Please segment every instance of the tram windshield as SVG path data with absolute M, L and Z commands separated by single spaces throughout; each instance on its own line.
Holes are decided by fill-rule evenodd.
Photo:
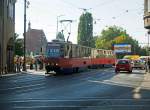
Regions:
M 49 57 L 60 57 L 60 45 L 58 44 L 48 43 L 46 49 L 46 56 Z

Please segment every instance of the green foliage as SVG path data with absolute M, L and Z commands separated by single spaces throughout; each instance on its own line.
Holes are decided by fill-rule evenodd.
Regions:
M 133 45 L 132 46 L 132 52 L 133 54 L 144 55 L 146 54 L 146 50 L 140 47 L 138 41 L 137 41 L 131 37 L 129 36 L 130 35 L 125 32 L 127 31 L 123 29 L 123 28 L 115 26 L 111 26 L 106 29 L 102 31 L 101 35 L 97 38 L 96 43 L 96 48 L 107 49 L 112 49 L 113 44 L 125 43 Z M 117 57 L 121 57 L 125 55 L 120 55 Z
M 91 13 L 87 12 L 85 13 L 83 13 L 80 17 L 80 19 L 78 27 L 78 33 L 77 40 L 78 44 L 86 46 L 91 46 L 92 45 L 93 31 L 93 18 Z
M 98 37 L 99 36 L 94 36 L 91 40 L 91 45 L 89 45 L 93 48 L 97 48 L 96 47 L 95 43 Z
M 15 33 L 14 39 L 15 47 L 14 46 L 15 51 L 15 55 L 22 56 L 23 56 L 23 52 L 24 54 L 23 49 L 23 39 L 19 38 L 21 39 L 18 38 L 19 35 Z
M 62 32 L 58 32 L 58 35 L 57 33 L 56 39 L 63 41 L 65 41 L 64 34 Z
M 15 55 L 22 56 L 23 56 L 23 39 L 16 39 L 15 44 Z

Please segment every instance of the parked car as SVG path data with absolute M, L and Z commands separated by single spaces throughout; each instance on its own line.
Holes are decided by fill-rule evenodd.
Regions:
M 127 59 L 122 59 L 118 60 L 115 66 L 115 72 L 117 73 L 121 71 L 129 71 L 127 72 L 132 73 L 132 65 L 131 60 Z
M 142 60 L 138 59 L 140 60 L 133 60 L 133 68 L 136 68 L 145 69 L 145 62 L 146 61 Z

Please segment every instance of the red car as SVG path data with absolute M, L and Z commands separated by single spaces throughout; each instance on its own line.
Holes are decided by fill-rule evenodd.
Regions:
M 127 72 L 132 73 L 132 64 L 130 60 L 126 59 L 122 59 L 118 60 L 115 66 L 115 72 L 117 73 L 121 71 L 129 71 Z

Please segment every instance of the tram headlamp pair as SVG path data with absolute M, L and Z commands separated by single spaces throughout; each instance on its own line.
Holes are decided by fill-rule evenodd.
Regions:
M 58 66 L 58 63 L 51 63 L 50 65 L 54 66 Z

